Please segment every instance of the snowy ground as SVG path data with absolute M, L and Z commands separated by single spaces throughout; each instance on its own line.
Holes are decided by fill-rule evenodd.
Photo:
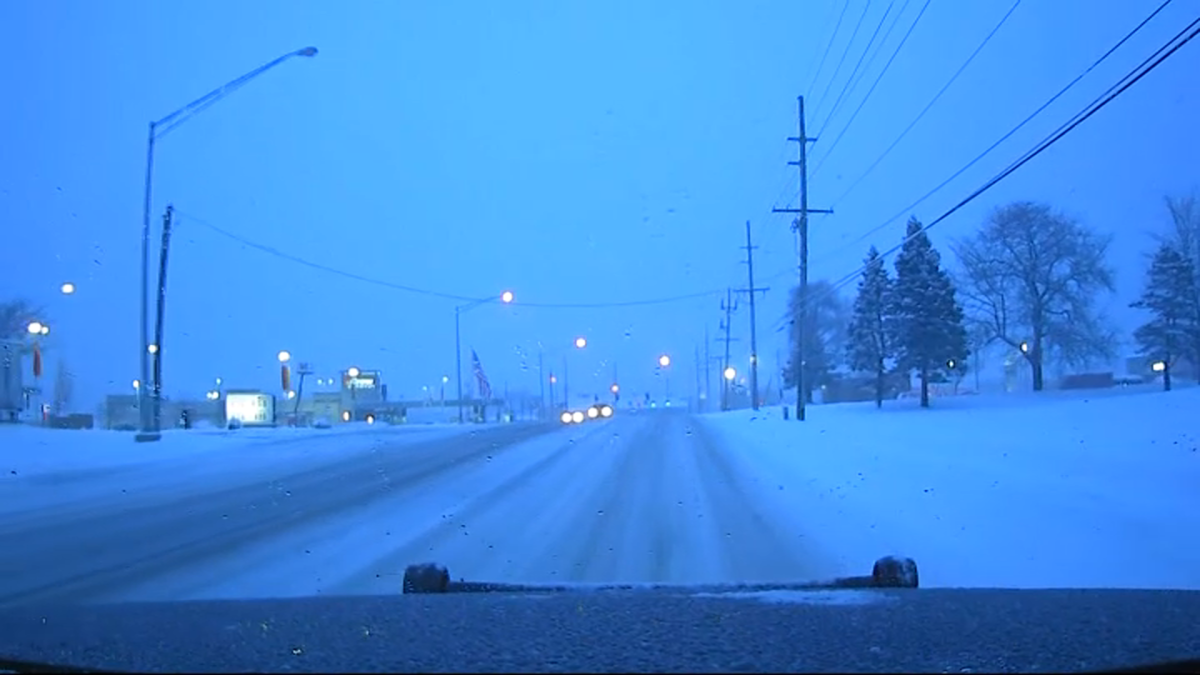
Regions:
M 708 416 L 706 421 L 736 458 L 738 469 L 758 486 L 752 493 L 781 521 L 804 527 L 845 564 L 890 550 L 909 555 L 919 562 L 922 586 L 1200 588 L 1200 468 L 1200 387 L 1166 393 L 1124 390 L 946 398 L 921 411 L 915 401 L 886 403 L 882 411 L 867 403 L 810 407 L 805 424 L 782 421 L 779 408 Z
M 458 425 L 391 426 L 359 423 L 338 425 L 326 430 L 306 428 L 248 428 L 232 431 L 220 429 L 166 430 L 159 442 L 137 443 L 132 433 L 101 430 L 58 430 L 20 425 L 0 425 L 0 514 L 49 508 L 62 504 L 94 504 L 97 499 L 118 495 L 121 500 L 148 499 L 206 490 L 227 483 L 276 476 L 284 472 L 366 453 L 382 444 L 450 437 L 470 430 Z
M 925 586 L 1200 588 L 1200 455 L 1195 411 L 1200 409 L 1200 388 L 1163 394 L 941 399 L 931 411 L 912 404 L 813 406 L 805 424 L 782 421 L 778 409 L 697 416 L 681 411 L 621 412 L 615 419 L 568 427 L 532 424 L 416 427 L 350 426 L 329 430 L 243 430 L 235 434 L 175 432 L 158 444 L 136 444 L 124 433 L 0 429 L 0 603 L 267 596 L 398 592 L 404 565 L 427 560 L 446 564 L 457 578 L 502 581 L 794 581 L 867 572 L 874 559 L 893 552 L 915 557 Z

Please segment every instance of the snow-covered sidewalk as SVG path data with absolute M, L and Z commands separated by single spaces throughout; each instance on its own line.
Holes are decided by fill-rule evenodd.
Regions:
M 784 421 L 778 408 L 707 415 L 702 418 L 761 490 L 752 495 L 842 560 L 847 573 L 855 573 L 867 561 L 888 553 L 908 554 L 919 562 L 922 586 L 1025 587 L 1110 587 L 1200 589 L 1200 387 L 1171 392 L 1092 396 L 1008 397 L 1002 406 L 984 396 L 937 400 L 933 409 L 919 410 L 915 401 L 889 402 L 879 411 L 870 403 L 810 407 L 807 422 Z

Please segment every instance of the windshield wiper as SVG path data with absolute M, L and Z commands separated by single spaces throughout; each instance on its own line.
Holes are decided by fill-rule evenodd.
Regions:
M 585 590 L 618 590 L 678 586 L 678 584 L 603 584 L 597 585 L 575 584 L 521 584 L 452 580 L 446 567 L 433 563 L 422 563 L 407 566 L 403 579 L 403 594 L 459 593 L 502 593 L 561 592 Z M 867 588 L 918 588 L 918 572 L 916 564 L 911 558 L 892 556 L 887 556 L 876 560 L 871 575 L 844 577 L 825 581 L 754 585 L 803 590 L 862 589 Z

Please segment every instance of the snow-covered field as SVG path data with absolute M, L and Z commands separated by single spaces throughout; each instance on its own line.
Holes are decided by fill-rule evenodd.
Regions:
M 881 411 L 869 403 L 809 407 L 807 422 L 783 421 L 777 408 L 705 416 L 705 421 L 737 459 L 739 467 L 760 488 L 749 495 L 818 539 L 822 548 L 849 562 L 894 552 L 912 556 L 920 565 L 923 586 L 1200 588 L 1200 387 L 1165 393 L 1107 391 L 940 399 L 932 409 L 920 410 L 914 402 L 888 402 Z

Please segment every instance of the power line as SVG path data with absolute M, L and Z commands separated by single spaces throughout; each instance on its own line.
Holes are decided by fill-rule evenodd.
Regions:
M 1011 137 L 1062 96 L 1107 59 L 1116 51 L 1139 32 L 1156 16 L 1169 5 L 1172 0 L 1165 0 L 1163 3 L 1083 71 L 1014 127 L 994 142 L 969 162 L 918 199 L 875 227 L 849 242 L 835 252 L 839 252 L 862 241 L 886 227 L 905 214 L 910 212 L 934 194 L 940 191 Z M 1120 81 L 1107 90 L 1100 98 L 1119 86 Z M 1091 105 L 1095 105 L 1099 99 L 1095 99 Z
M 932 0 L 926 0 L 920 11 L 874 81 L 864 97 L 852 114 L 846 124 L 828 147 L 823 154 L 820 162 L 814 170 L 812 175 L 814 178 L 823 166 L 827 158 L 831 154 L 865 105 L 905 44 L 929 6 Z M 895 23 L 899 23 L 899 13 Z
M 996 25 L 981 42 L 946 83 L 900 134 L 868 167 L 839 198 L 834 200 L 834 205 L 843 198 L 866 178 L 915 126 L 959 77 L 1005 23 L 1019 5 L 1022 0 L 1017 0 L 1010 8 Z
M 924 232 L 943 221 L 994 186 L 1047 149 L 1126 91 L 1200 33 L 1200 18 L 1197 18 L 1165 44 L 1110 88 L 1106 93 L 1083 109 L 1057 130 L 1002 171 L 937 218 L 924 226 L 917 232 L 904 238 L 901 243 L 881 253 L 883 258 L 901 249 L 911 237 Z M 866 269 L 862 266 L 833 284 L 830 290 L 835 291 L 851 282 Z
M 1200 22 L 1198 17 L 1127 75 L 1061 127 L 995 177 L 952 208 L 922 228 L 923 232 L 946 219 L 1055 143 L 1125 91 L 1199 34 L 1200 28 L 1186 34 Z M 176 211 L 178 215 L 251 248 L 317 270 L 355 280 L 396 290 L 456 301 L 472 301 L 478 298 L 396 283 L 320 264 L 254 241 L 229 231 L 194 215 Z M 1172 0 L 1166 1 L 1080 75 L 1003 137 L 948 180 L 907 208 L 905 212 L 912 209 L 980 159 L 1022 127 L 1106 59 L 1167 6 Z M 723 294 L 728 289 L 713 289 L 705 291 L 648 299 L 600 303 L 545 303 L 521 302 L 522 306 L 545 308 L 612 308 L 672 303 Z M 860 274 L 863 268 L 859 268 L 834 284 L 832 290 L 837 290 Z M 763 280 L 773 279 L 793 272 L 790 268 Z M 885 257 L 903 247 L 902 243 L 881 254 Z M 895 220 L 897 215 L 870 231 L 875 232 Z
M 843 6 L 833 30 L 830 34 L 829 38 L 817 68 L 814 72 L 813 77 L 806 91 L 807 94 L 811 94 L 812 89 L 818 80 L 837 33 L 840 29 L 841 24 L 849 7 L 849 0 L 845 0 Z
M 838 95 L 824 122 L 818 129 L 816 137 L 820 137 L 836 113 L 838 108 L 847 94 L 858 81 L 856 77 L 861 70 L 871 48 L 883 27 L 895 4 L 894 0 L 889 3 L 855 65 Z
M 466 296 L 402 284 L 360 274 L 321 264 L 281 251 L 276 248 L 259 243 L 227 230 L 196 216 L 177 211 L 178 215 L 242 244 L 268 254 L 317 270 L 374 285 L 410 293 L 463 302 L 478 300 L 479 296 Z M 567 308 L 611 308 L 665 304 L 718 295 L 724 293 L 726 289 L 716 289 L 705 291 L 657 298 L 601 303 L 551 303 L 521 302 L 521 306 L 526 307 L 566 309 Z
M 864 6 L 863 12 L 856 23 L 844 51 L 837 64 L 821 96 L 817 101 L 817 105 L 814 109 L 813 116 L 816 117 L 830 90 L 851 48 L 861 26 L 868 12 L 871 0 L 867 0 Z

